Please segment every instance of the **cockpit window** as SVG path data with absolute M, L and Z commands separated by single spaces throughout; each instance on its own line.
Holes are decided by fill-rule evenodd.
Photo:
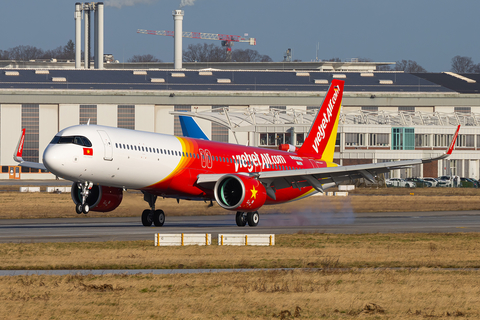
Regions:
M 93 145 L 92 144 L 88 138 L 81 136 L 55 136 L 50 143 L 51 144 L 74 144 L 87 147 L 91 147 Z

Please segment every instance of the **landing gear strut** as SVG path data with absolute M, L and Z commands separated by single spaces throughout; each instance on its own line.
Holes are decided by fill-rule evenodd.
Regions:
M 240 212 L 240 211 L 236 213 L 236 222 L 237 226 L 242 227 L 244 227 L 247 223 L 248 222 L 249 227 L 254 227 L 258 225 L 259 221 L 259 215 L 258 211 L 252 212 Z
M 151 209 L 147 209 L 143 211 L 142 216 L 142 222 L 143 226 L 151 226 L 153 222 L 154 226 L 163 226 L 163 225 L 165 221 L 165 215 L 163 211 L 161 210 L 155 210 L 155 204 L 157 197 L 157 196 L 146 192 L 142 192 L 144 193 L 144 200 L 149 203 L 149 205 Z
M 93 186 L 93 183 L 87 181 L 83 183 L 78 183 L 77 185 L 80 190 L 81 202 L 77 204 L 76 205 L 76 210 L 77 214 L 81 214 L 82 213 L 86 214 L 89 212 L 90 208 L 88 204 L 86 201 L 88 197 Z

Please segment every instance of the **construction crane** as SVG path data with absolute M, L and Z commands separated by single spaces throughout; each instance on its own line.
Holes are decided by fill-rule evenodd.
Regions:
M 226 47 L 227 55 L 227 59 L 231 61 L 231 48 L 235 42 L 247 42 L 251 45 L 256 45 L 256 38 L 247 38 L 240 36 L 235 35 L 217 34 L 210 33 L 192 32 L 183 32 L 182 37 L 188 38 L 210 40 L 220 40 L 223 47 Z M 137 29 L 137 33 L 153 35 L 166 36 L 174 36 L 174 31 L 168 31 L 164 30 L 156 31 L 151 30 Z

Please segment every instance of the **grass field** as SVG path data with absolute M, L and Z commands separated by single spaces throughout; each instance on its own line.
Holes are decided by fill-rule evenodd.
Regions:
M 277 235 L 275 247 L 221 247 L 214 245 L 207 247 L 153 247 L 153 241 L 82 243 L 0 243 L 0 269 L 46 269 L 132 269 L 173 268 L 305 268 L 292 271 L 256 271 L 245 273 L 168 275 L 129 275 L 10 276 L 0 277 L 0 319 L 299 319 L 425 319 L 480 318 L 480 273 L 469 268 L 480 268 L 480 233 L 436 234 L 366 234 L 360 235 L 301 234 Z M 350 197 L 314 197 L 280 206 L 263 207 L 261 213 L 292 213 L 300 210 L 315 213 L 348 211 L 353 212 L 463 210 L 480 209 L 479 192 L 474 189 L 359 189 Z M 32 218 L 77 217 L 69 194 L 31 194 L 12 192 L 0 192 L 0 218 Z M 226 214 L 217 206 L 210 208 L 204 203 L 158 199 L 157 205 L 169 215 Z M 91 216 L 137 216 L 147 207 L 140 193 L 127 192 L 121 206 L 113 212 L 102 214 L 91 212 Z
M 28 276 L 0 277 L 0 318 L 15 319 L 206 319 L 214 318 L 223 319 L 349 319 L 358 317 L 370 319 L 413 319 L 434 318 L 438 319 L 463 318 L 476 319 L 480 317 L 480 282 L 478 272 L 463 269 L 480 267 L 479 233 L 458 234 L 393 234 L 347 235 L 311 234 L 277 235 L 275 247 L 154 247 L 152 241 L 88 243 L 0 244 L 0 269 L 125 268 L 197 268 L 312 267 L 321 269 L 286 271 L 258 271 L 245 273 L 176 275 Z M 454 272 L 444 268 L 460 268 Z

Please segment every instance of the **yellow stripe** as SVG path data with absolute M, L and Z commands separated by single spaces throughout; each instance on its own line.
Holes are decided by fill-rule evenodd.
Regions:
M 248 235 L 245 235 L 245 245 L 248 245 Z
M 181 245 L 184 246 L 184 233 L 182 233 L 181 240 Z
M 340 116 L 341 104 L 336 118 L 334 126 L 332 130 L 332 133 L 328 141 L 324 151 L 322 155 L 321 154 L 321 159 L 327 162 L 333 162 L 334 153 L 335 149 L 335 144 L 337 135 L 338 125 Z

